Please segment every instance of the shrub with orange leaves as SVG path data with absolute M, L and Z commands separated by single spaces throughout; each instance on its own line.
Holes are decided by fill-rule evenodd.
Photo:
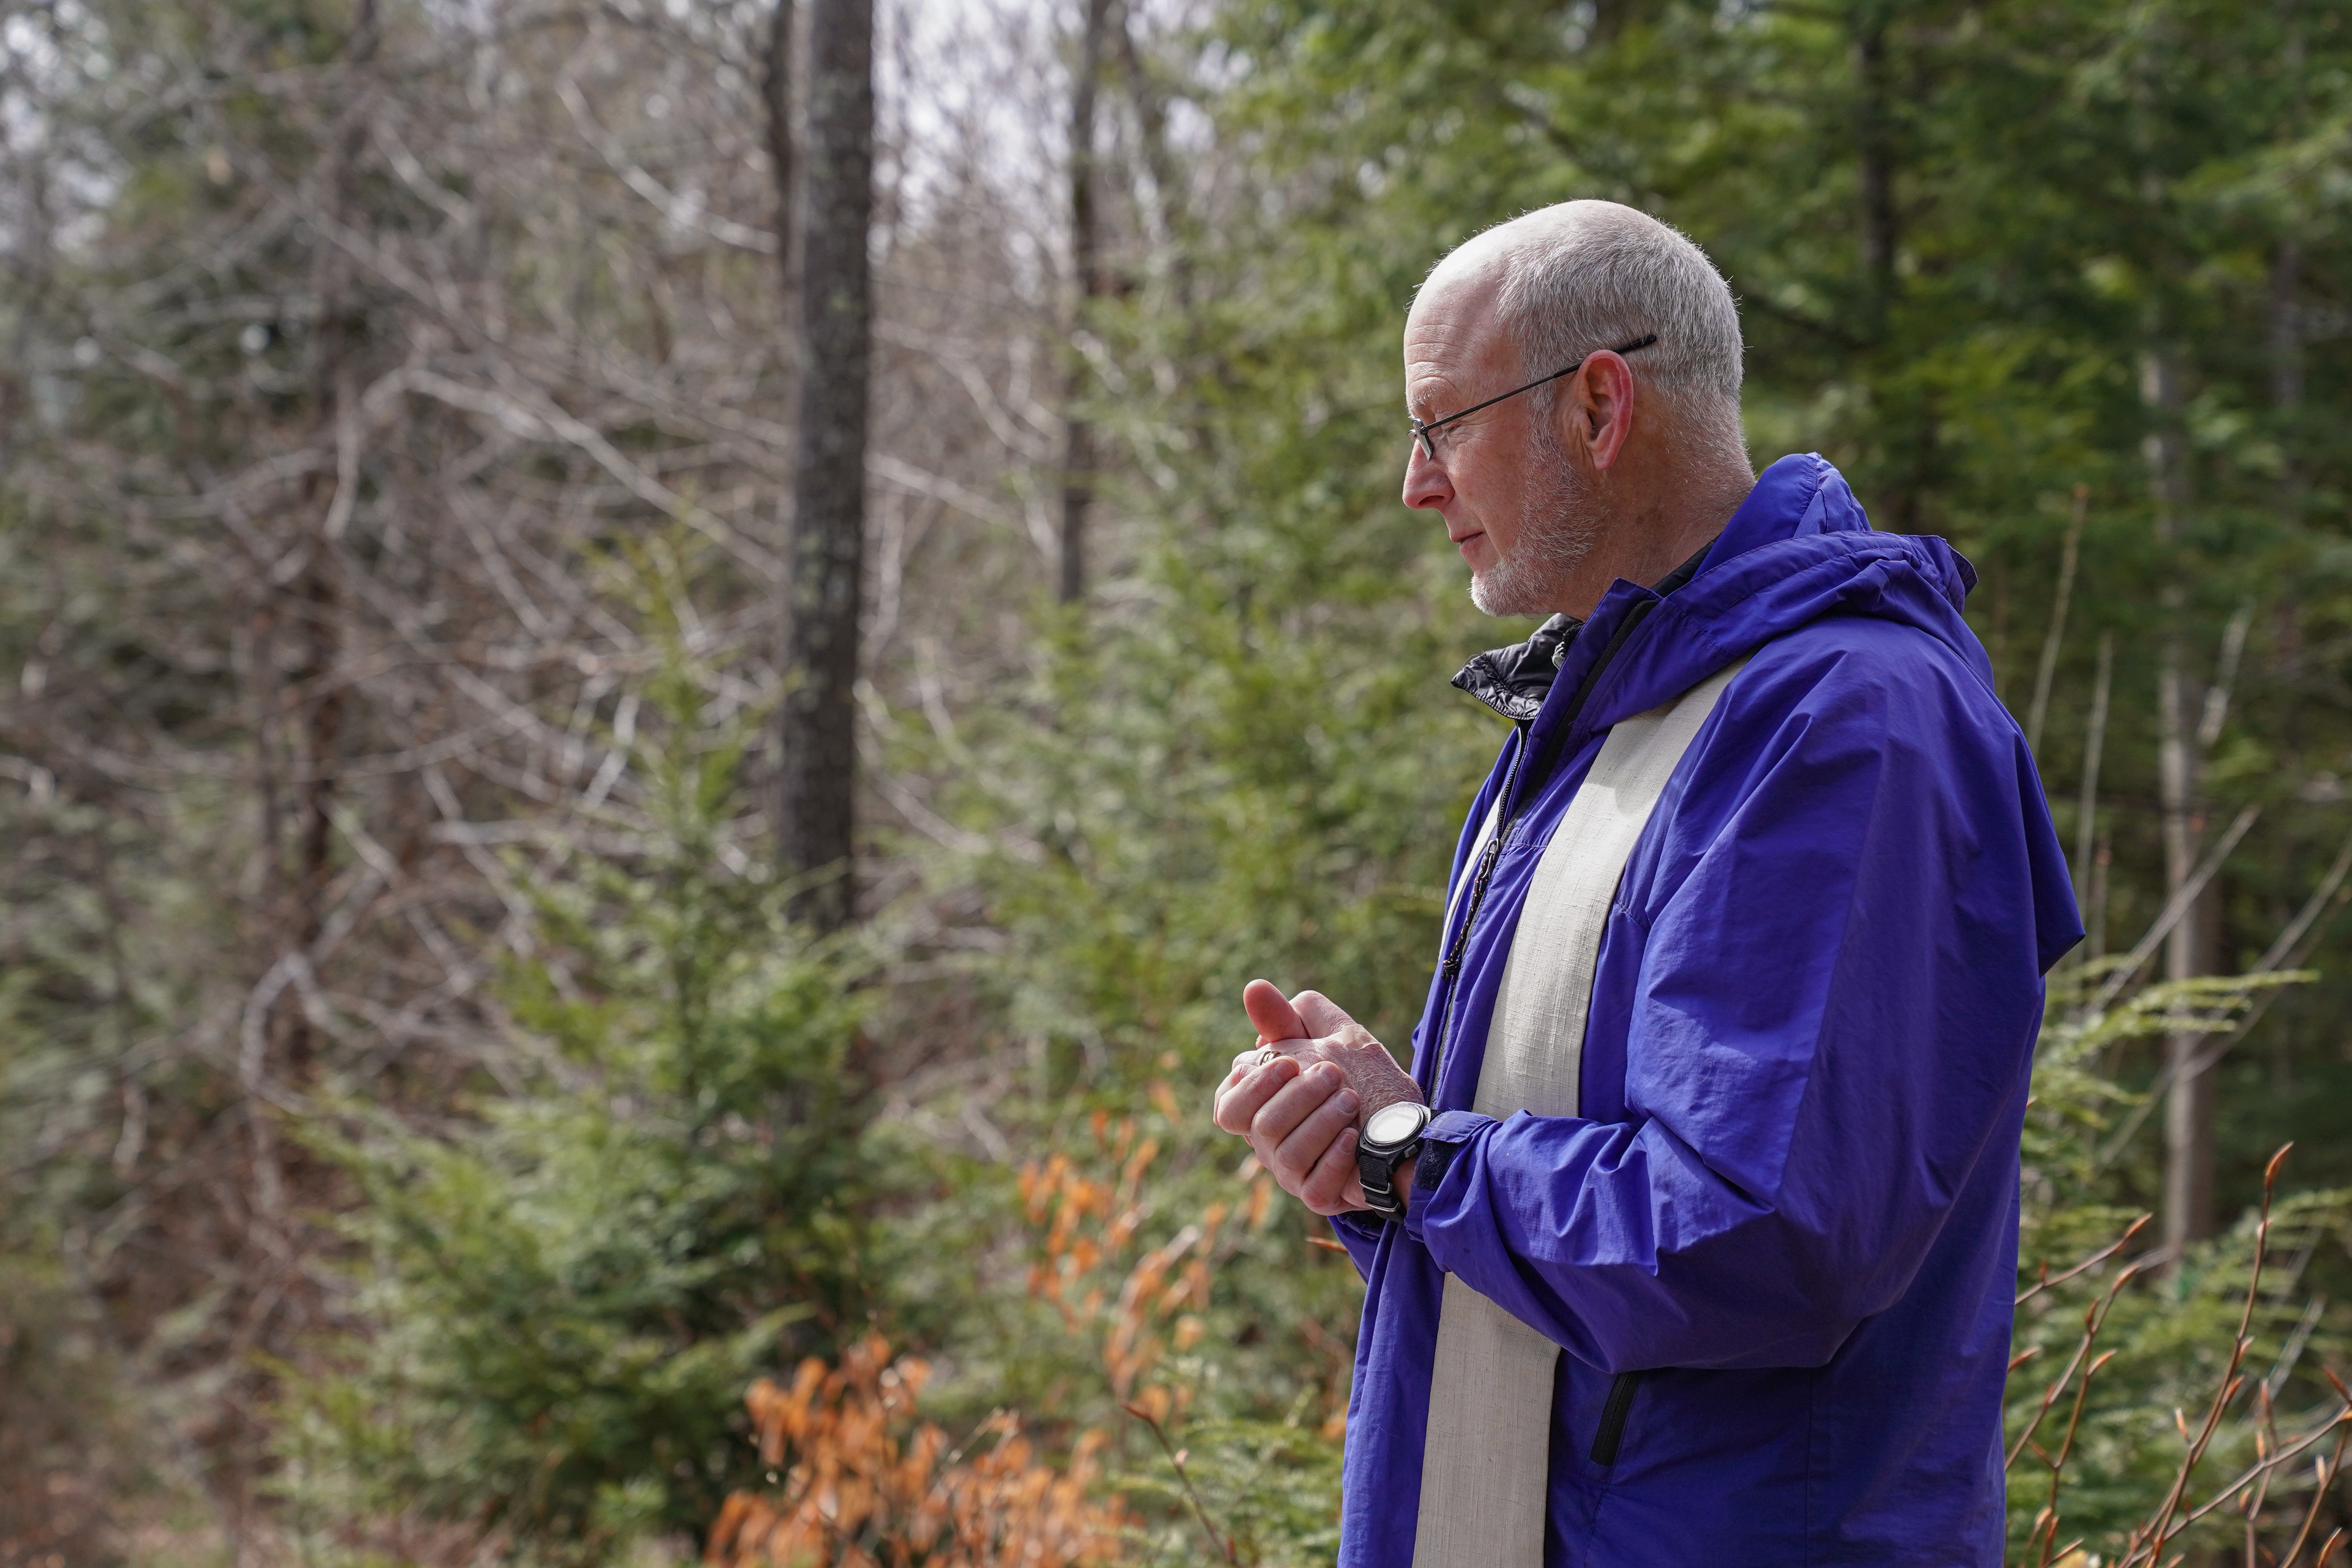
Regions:
M 1027 1279 L 1030 1296 L 1051 1302 L 1072 1331 L 1100 1336 L 1099 1354 L 1114 1395 L 1160 1421 L 1182 1414 L 1191 1398 L 1191 1388 L 1156 1375 L 1168 1351 L 1187 1352 L 1202 1337 L 1220 1232 L 1232 1212 L 1228 1203 L 1213 1202 L 1163 1243 L 1129 1258 L 1145 1217 L 1141 1186 L 1161 1148 L 1157 1138 L 1141 1136 L 1132 1118 L 1113 1124 L 1098 1110 L 1093 1127 L 1097 1144 L 1117 1175 L 1090 1175 L 1065 1152 L 1024 1166 L 1019 1179 L 1022 1205 L 1037 1239 Z M 1272 1183 L 1260 1177 L 1252 1189 L 1244 1215 L 1253 1227 L 1264 1226 Z
M 746 1395 L 763 1463 L 781 1475 L 781 1489 L 771 1496 L 740 1490 L 729 1497 L 710 1533 L 704 1562 L 725 1568 L 1092 1568 L 1117 1561 L 1122 1522 L 1119 1503 L 1091 1500 L 1100 1433 L 1081 1434 L 1067 1467 L 1058 1471 L 1039 1462 L 1013 1416 L 1000 1411 L 953 1451 L 940 1428 L 917 1420 L 917 1402 L 929 1368 L 914 1357 L 894 1360 L 877 1335 L 852 1347 L 834 1369 L 814 1359 L 802 1363 L 789 1388 L 762 1378 Z
M 1097 1111 L 1086 1138 L 1021 1169 L 1017 1214 L 1028 1229 L 1026 1292 L 1082 1362 L 1098 1368 L 1104 1392 L 1139 1421 L 1130 1432 L 1078 1431 L 1065 1464 L 1047 1461 L 1013 1415 L 998 1411 L 960 1448 L 916 1415 L 929 1367 L 868 1339 L 831 1367 L 811 1360 L 787 1384 L 762 1380 L 746 1398 L 772 1485 L 730 1495 L 711 1531 L 706 1559 L 715 1568 L 1021 1568 L 1192 1561 L 1211 1542 L 1210 1561 L 1267 1565 L 1328 1562 L 1336 1539 L 1337 1463 L 1346 1386 L 1302 1388 L 1280 1423 L 1195 1410 L 1195 1382 L 1214 1378 L 1211 1299 L 1220 1268 L 1274 1221 L 1274 1184 L 1250 1160 L 1235 1173 L 1166 1169 L 1163 1142 L 1142 1122 Z M 1040 1436 L 1057 1455 L 1070 1436 L 1058 1421 Z

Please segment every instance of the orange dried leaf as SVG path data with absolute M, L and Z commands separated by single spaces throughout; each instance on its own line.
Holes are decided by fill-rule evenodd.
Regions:
M 1247 1213 L 1248 1223 L 1253 1231 L 1262 1231 L 1269 1216 L 1274 1186 L 1270 1179 L 1261 1174 L 1253 1181 Z

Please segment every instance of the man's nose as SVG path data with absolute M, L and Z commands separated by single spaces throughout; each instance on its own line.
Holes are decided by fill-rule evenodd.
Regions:
M 1411 445 L 1402 499 L 1409 508 L 1441 509 L 1454 495 L 1450 480 L 1443 465 L 1430 458 L 1422 442 L 1417 438 Z

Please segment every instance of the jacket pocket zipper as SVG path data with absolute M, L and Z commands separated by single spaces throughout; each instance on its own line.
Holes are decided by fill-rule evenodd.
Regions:
M 1590 1451 L 1591 1462 L 1602 1467 L 1612 1466 L 1616 1461 L 1635 1390 L 1643 1375 L 1641 1372 L 1628 1372 L 1615 1376 L 1606 1397 L 1595 1437 Z

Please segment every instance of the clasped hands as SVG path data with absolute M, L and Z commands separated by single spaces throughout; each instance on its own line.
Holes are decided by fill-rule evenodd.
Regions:
M 1214 1121 L 1221 1130 L 1246 1137 L 1259 1162 L 1283 1189 L 1325 1215 L 1367 1207 L 1355 1161 L 1362 1120 L 1392 1102 L 1423 1100 L 1419 1087 L 1377 1039 L 1328 998 L 1310 990 L 1286 1000 L 1276 987 L 1261 978 L 1244 987 L 1243 1004 L 1259 1037 L 1259 1046 L 1237 1055 L 1214 1096 Z M 1399 1194 L 1410 1192 L 1411 1163 L 1398 1171 Z

